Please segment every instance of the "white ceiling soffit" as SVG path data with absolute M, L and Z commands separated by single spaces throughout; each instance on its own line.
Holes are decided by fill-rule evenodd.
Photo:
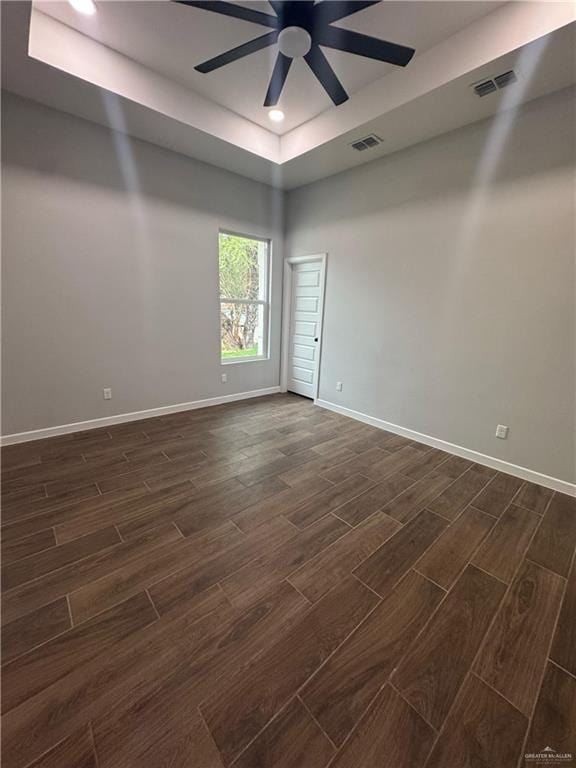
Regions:
M 317 115 L 317 103 L 308 91 L 300 92 L 300 117 L 311 109 L 313 117 L 280 135 L 256 122 L 257 112 L 249 118 L 230 108 L 230 93 L 241 86 L 222 91 L 214 98 L 192 89 L 191 77 L 174 78 L 155 70 L 107 46 L 56 18 L 20 1 L 3 4 L 3 86 L 16 93 L 244 175 L 290 189 L 483 118 L 508 105 L 505 90 L 480 99 L 469 88 L 472 83 L 513 68 L 519 71 L 520 81 L 510 89 L 523 102 L 575 83 L 576 8 L 573 2 L 522 2 L 496 3 L 494 9 L 416 56 L 405 70 L 384 66 L 387 73 L 365 84 L 366 70 L 349 69 L 347 87 L 351 93 L 349 101 L 338 107 L 329 107 Z M 373 131 L 385 140 L 380 146 L 365 153 L 353 152 L 348 143 Z M 377 27 L 367 31 L 356 24 L 355 29 L 386 37 Z M 266 58 L 260 66 L 268 78 L 270 65 Z M 138 3 L 133 6 L 164 6 L 164 2 Z M 352 93 L 348 82 L 356 74 L 356 88 Z M 472 3 L 478 14 L 485 3 Z M 216 15 L 183 7 L 209 17 Z M 207 55 L 219 52 L 213 44 Z M 454 7 L 469 4 L 455 0 Z M 63 3 L 47 4 L 62 9 Z
M 2 87 L 9 91 L 133 136 L 255 179 L 279 185 L 276 172 L 279 140 L 276 135 L 158 75 L 37 11 L 27 1 L 0 2 L 2 17 Z
M 576 24 L 564 27 L 468 73 L 386 112 L 356 128 L 341 134 L 282 164 L 283 184 L 288 189 L 320 179 L 362 163 L 371 161 L 419 142 L 489 117 L 504 109 L 514 109 L 520 104 L 570 86 L 576 82 Z M 475 94 L 471 85 L 494 77 L 513 69 L 519 79 L 515 84 L 482 98 Z M 351 149 L 351 143 L 370 134 L 383 138 L 383 143 L 368 151 L 359 153 Z

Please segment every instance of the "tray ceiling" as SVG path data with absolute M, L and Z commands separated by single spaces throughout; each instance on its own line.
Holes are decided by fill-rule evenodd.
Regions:
M 423 2 L 413 0 L 382 2 L 339 23 L 354 30 L 415 47 L 416 55 L 404 69 L 324 49 L 351 98 L 335 108 L 302 61 L 294 61 L 280 105 L 287 115 L 280 128 L 271 123 L 262 105 L 276 52 L 275 46 L 206 76 L 194 71 L 195 64 L 262 34 L 261 26 L 163 0 L 125 2 L 113 0 L 96 0 L 97 13 L 90 17 L 77 14 L 68 3 L 17 0 L 1 3 L 3 47 L 2 85 L 7 90 L 135 137 L 276 186 L 293 188 L 358 165 L 576 83 L 576 6 L 570 2 Z M 470 87 L 473 83 L 502 73 L 513 68 L 520 74 L 517 84 L 480 100 Z M 349 147 L 351 142 L 373 132 L 384 140 L 374 149 L 360 154 Z M 270 13 L 269 3 L 242 2 Z
M 177 83 L 276 133 L 282 134 L 332 107 L 332 103 L 302 59 L 294 60 L 279 107 L 286 113 L 282 125 L 271 124 L 263 102 L 277 52 L 277 44 L 209 74 L 200 74 L 193 69 L 197 64 L 267 32 L 262 26 L 170 2 L 120 2 L 97 2 L 98 13 L 93 16 L 81 16 L 66 2 L 35 2 L 36 8 Z M 334 25 L 415 47 L 417 56 L 498 7 L 502 2 L 442 2 L 413 0 L 409 2 L 384 2 L 359 12 Z M 392 65 L 325 48 L 324 53 L 350 95 L 395 69 Z M 269 14 L 274 12 L 268 2 L 241 2 L 243 6 L 256 8 Z

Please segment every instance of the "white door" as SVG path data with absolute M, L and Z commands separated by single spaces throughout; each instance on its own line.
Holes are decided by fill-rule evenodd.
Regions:
M 323 275 L 323 264 L 320 260 L 301 263 L 295 263 L 292 267 L 292 281 L 287 386 L 287 390 L 315 399 L 318 371 L 322 311 Z

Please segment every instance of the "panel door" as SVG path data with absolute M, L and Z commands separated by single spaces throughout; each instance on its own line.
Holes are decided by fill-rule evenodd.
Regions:
M 321 284 L 322 268 L 321 262 L 308 262 L 300 264 L 295 264 L 292 269 L 292 292 L 290 326 L 290 337 L 287 390 L 314 399 L 316 390 L 316 378 L 318 374 L 318 364 L 319 336 L 321 324 L 321 309 L 322 288 Z

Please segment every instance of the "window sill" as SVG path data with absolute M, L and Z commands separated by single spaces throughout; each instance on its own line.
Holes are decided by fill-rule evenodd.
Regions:
M 271 360 L 269 356 L 259 356 L 257 357 L 243 357 L 228 359 L 221 359 L 221 365 L 227 365 L 244 363 L 253 362 L 263 362 Z

